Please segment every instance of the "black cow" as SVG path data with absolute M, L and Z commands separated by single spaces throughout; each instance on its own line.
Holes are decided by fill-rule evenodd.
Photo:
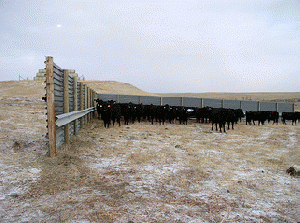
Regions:
M 238 120 L 237 119 L 237 123 L 239 120 L 241 123 L 242 118 L 245 117 L 244 113 L 242 109 L 235 109 L 234 112 L 235 110 L 235 114 Z
M 298 119 L 300 119 L 300 112 L 282 112 L 282 120 L 283 124 L 286 124 L 286 120 L 291 120 L 292 122 L 292 126 L 295 122 L 295 126 L 296 124 Z
M 144 119 L 146 119 L 152 123 L 153 125 L 154 121 L 155 115 L 156 106 L 152 104 L 148 105 L 145 105 L 144 108 Z
M 96 108 L 97 108 L 98 119 L 100 119 L 101 115 L 102 108 L 103 100 L 97 99 L 94 100 L 97 102 Z
M 228 131 L 230 128 L 230 123 L 232 127 L 232 129 L 234 129 L 234 124 L 236 124 L 238 122 L 239 118 L 239 112 L 237 110 L 231 109 L 223 109 L 224 115 L 225 116 L 228 127 Z
M 155 113 L 155 117 L 161 126 L 162 123 L 164 125 L 167 115 L 167 107 L 165 106 L 156 106 Z
M 176 119 L 176 108 L 172 106 L 169 106 L 167 103 L 166 105 L 167 115 L 166 119 L 168 120 L 170 124 L 174 123 Z
M 132 106 L 134 106 L 134 120 L 137 119 L 140 124 L 142 117 L 143 119 L 144 112 L 144 108 L 143 104 L 137 104 Z
M 188 113 L 186 108 L 181 106 L 179 107 L 177 107 L 176 110 L 176 116 L 178 117 L 179 121 L 180 124 L 184 124 L 187 125 L 188 117 Z
M 114 101 L 110 101 L 111 109 L 111 119 L 113 123 L 113 125 L 114 125 L 116 121 L 119 125 L 120 127 L 121 125 L 121 118 L 122 114 L 121 109 L 121 105 L 117 103 Z
M 202 122 L 200 123 L 208 123 L 208 120 L 211 118 L 212 112 L 213 109 L 210 107 L 207 106 L 203 108 L 197 108 L 195 112 L 195 115 L 198 122 L 198 123 Z
M 101 120 L 102 119 L 104 123 L 104 127 L 108 129 L 111 122 L 111 114 L 112 116 L 111 106 L 109 102 L 105 102 L 101 100 L 100 99 L 97 103 L 97 111 L 100 112 L 101 116 Z
M 133 113 L 134 112 L 133 109 L 132 103 L 124 103 L 119 105 L 121 105 L 121 111 L 124 118 L 124 124 L 127 125 L 129 124 L 129 120 L 132 119 Z
M 227 109 L 221 108 L 213 108 L 212 111 L 211 115 L 212 131 L 214 128 L 213 129 L 214 124 L 217 132 L 218 130 L 218 124 L 219 126 L 220 132 L 222 132 L 222 127 L 224 132 L 226 132 L 225 125 L 226 127 L 226 125 L 228 113 Z
M 275 111 L 269 111 L 268 114 L 269 112 L 268 120 L 268 124 L 272 119 L 274 125 L 276 122 L 278 125 L 279 116 L 279 112 Z
M 253 123 L 253 125 L 255 125 L 255 121 L 258 121 L 258 125 L 262 124 L 263 126 L 264 124 L 264 122 L 268 119 L 269 115 L 267 111 L 247 111 L 246 114 L 246 125 L 249 124 Z

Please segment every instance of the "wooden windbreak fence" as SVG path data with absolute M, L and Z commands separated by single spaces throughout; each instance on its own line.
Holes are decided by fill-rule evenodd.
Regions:
M 199 107 L 200 108 L 207 107 L 205 106 L 216 108 L 241 109 L 244 111 L 267 111 L 290 112 L 295 112 L 295 105 L 292 103 L 283 103 L 260 101 L 251 101 L 237 100 L 215 99 L 206 98 L 186 97 L 170 97 L 148 96 L 128 95 L 106 94 L 98 94 L 98 99 L 105 101 L 109 100 L 113 100 L 119 103 L 127 103 L 131 102 L 136 104 L 151 105 L 149 104 L 158 105 L 165 105 L 167 104 L 171 106 Z
M 46 57 L 46 91 L 47 113 L 47 122 L 48 132 L 46 137 L 49 141 L 49 155 L 54 158 L 57 154 L 57 147 L 65 143 L 68 144 L 70 140 L 70 136 L 78 134 L 78 130 L 81 128 L 93 118 L 95 113 L 95 103 L 94 101 L 97 97 L 97 93 L 86 85 L 78 81 L 78 77 L 75 75 L 71 75 L 71 70 L 59 68 L 53 61 L 53 57 Z

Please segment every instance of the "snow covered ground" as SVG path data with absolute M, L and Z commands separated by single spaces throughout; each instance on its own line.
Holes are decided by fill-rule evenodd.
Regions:
M 71 145 L 58 148 L 58 157 L 54 159 L 46 156 L 45 123 L 44 105 L 39 101 L 11 100 L 11 106 L 4 100 L 0 106 L 0 222 L 7 222 L 217 222 L 299 222 L 299 178 L 288 175 L 285 170 L 291 166 L 300 169 L 299 150 L 300 127 L 290 125 L 280 125 L 250 126 L 240 122 L 234 130 L 230 130 L 226 133 L 213 132 L 210 125 L 196 123 L 192 121 L 186 126 L 177 124 L 155 125 L 145 122 L 107 129 L 103 127 L 102 121 L 95 120 L 81 130 L 79 135 L 71 139 Z

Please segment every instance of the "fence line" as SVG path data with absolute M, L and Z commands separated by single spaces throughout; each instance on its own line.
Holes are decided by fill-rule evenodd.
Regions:
M 175 97 L 141 96 L 133 95 L 99 94 L 81 82 L 78 81 L 78 77 L 71 75 L 71 70 L 61 68 L 55 64 L 52 57 L 47 57 L 45 62 L 46 64 L 46 95 L 45 99 L 47 103 L 47 124 L 48 132 L 46 136 L 48 140 L 49 150 L 49 155 L 54 158 L 57 154 L 57 147 L 65 143 L 69 143 L 70 136 L 78 134 L 78 130 L 93 119 L 96 114 L 96 105 L 94 99 L 98 98 L 104 100 L 113 100 L 119 103 L 126 103 L 130 102 L 138 104 L 144 104 L 163 105 L 168 104 L 171 106 L 202 107 L 211 106 L 209 107 L 239 108 L 245 111 L 270 110 L 281 112 L 287 112 L 294 111 L 294 104 L 288 103 L 263 102 L 230 100 L 199 98 Z
M 267 111 L 290 112 L 294 112 L 294 103 L 284 103 L 253 101 L 237 100 L 215 99 L 204 98 L 188 97 L 170 97 L 148 96 L 127 95 L 107 94 L 98 94 L 97 98 L 105 101 L 109 100 L 113 100 L 119 103 L 127 103 L 131 102 L 137 104 L 151 105 L 149 104 L 158 105 L 165 105 L 167 104 L 171 106 L 175 106 L 196 107 L 202 108 L 207 106 L 215 108 L 221 108 L 219 107 L 234 109 L 241 109 L 244 111 Z
M 71 136 L 77 134 L 79 129 L 89 122 L 94 116 L 95 107 L 93 102 L 95 98 L 96 92 L 89 88 L 84 84 L 78 81 L 78 77 L 72 76 L 70 70 L 61 68 L 53 62 L 53 57 L 46 57 L 46 88 L 47 116 L 47 126 L 48 130 L 47 137 L 49 141 L 49 155 L 54 158 L 57 154 L 57 147 L 65 143 L 68 144 Z

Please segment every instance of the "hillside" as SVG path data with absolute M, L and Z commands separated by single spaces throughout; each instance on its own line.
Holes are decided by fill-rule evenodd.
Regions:
M 155 94 L 149 93 L 142 90 L 128 83 L 123 83 L 115 81 L 83 81 L 81 82 L 85 83 L 93 89 L 100 94 L 113 94 L 130 95 L 134 95 L 153 96 L 158 96 Z
M 43 81 L 31 81 L 26 80 L 22 81 L 6 81 L 0 82 L 0 97 L 16 97 L 21 98 L 28 97 L 36 99 L 40 99 L 41 97 L 45 95 L 45 85 Z M 122 83 L 114 81 L 81 81 L 94 90 L 99 93 L 106 94 L 119 94 L 138 95 L 157 96 L 157 95 L 150 93 L 144 91 L 130 84 L 126 83 Z

